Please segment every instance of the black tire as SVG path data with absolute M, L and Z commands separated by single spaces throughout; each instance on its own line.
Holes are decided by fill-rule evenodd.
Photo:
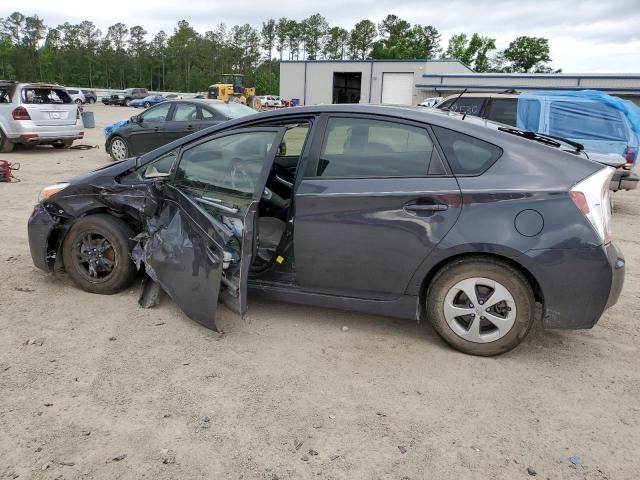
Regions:
M 77 105 L 81 105 L 83 103 L 81 99 L 76 99 L 75 102 Z
M 96 214 L 80 218 L 73 224 L 64 241 L 62 248 L 62 254 L 66 272 L 78 287 L 90 293 L 110 295 L 119 292 L 130 285 L 136 274 L 136 269 L 130 255 L 133 244 L 131 240 L 134 235 L 133 230 L 123 221 L 115 217 L 105 214 Z M 82 262 L 79 257 L 87 235 L 91 235 L 99 240 L 101 236 L 112 246 L 104 252 L 103 256 L 113 263 L 112 271 L 99 278 L 91 275 L 87 264 Z
M 131 99 L 129 98 L 125 98 L 123 102 L 123 106 L 125 106 L 129 107 L 130 105 Z
M 145 102 L 144 104 L 144 108 L 148 108 L 150 107 L 150 103 L 149 102 Z
M 13 150 L 14 146 L 14 144 L 5 136 L 4 132 L 0 129 L 0 153 L 9 153 Z
M 119 161 L 124 159 L 129 158 L 130 149 L 128 144 L 126 140 L 122 137 L 118 135 L 114 135 L 109 142 L 109 153 L 111 157 L 114 161 Z M 117 153 L 123 150 L 120 148 L 116 147 L 116 153 L 114 153 L 115 144 L 121 145 L 117 141 L 121 142 L 122 147 L 125 151 L 122 153 Z
M 436 331 L 446 342 L 454 348 L 465 353 L 482 356 L 492 356 L 506 352 L 516 347 L 527 335 L 534 321 L 535 313 L 535 301 L 532 289 L 528 281 L 522 273 L 508 264 L 493 258 L 471 257 L 456 260 L 446 265 L 435 275 L 428 288 L 426 299 L 426 309 L 428 318 Z M 513 299 L 515 308 L 515 320 L 507 332 L 495 340 L 479 343 L 465 339 L 450 326 L 445 315 L 445 299 L 459 282 L 474 278 L 485 278 L 499 283 L 506 289 Z M 480 300 L 476 309 L 491 336 L 492 322 L 487 323 L 482 316 L 484 301 Z M 467 321 L 469 317 L 461 316 L 459 321 Z M 500 331 L 496 335 L 502 335 Z
M 68 148 L 72 146 L 73 142 L 73 140 L 61 140 L 61 141 L 53 143 L 52 146 L 57 149 L 59 149 Z

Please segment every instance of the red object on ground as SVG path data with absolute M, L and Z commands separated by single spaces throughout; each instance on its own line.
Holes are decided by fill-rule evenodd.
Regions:
M 0 182 L 6 182 L 17 181 L 16 177 L 14 176 L 12 172 L 19 169 L 20 164 L 13 164 L 6 160 L 0 160 Z

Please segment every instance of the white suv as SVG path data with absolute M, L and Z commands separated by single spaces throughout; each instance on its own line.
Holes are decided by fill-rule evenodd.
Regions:
M 86 103 L 86 98 L 83 92 L 79 89 L 74 89 L 66 88 L 67 92 L 74 102 L 75 103 L 79 105 L 82 104 Z
M 282 107 L 283 105 L 280 97 L 275 95 L 268 95 L 264 96 L 259 96 L 258 98 L 260 99 L 262 107 L 275 108 Z
M 71 146 L 74 140 L 84 138 L 83 125 L 78 107 L 65 88 L 59 85 L 40 83 L 22 83 L 0 80 L 0 153 L 10 152 L 16 144 L 50 144 L 57 148 L 65 148 Z

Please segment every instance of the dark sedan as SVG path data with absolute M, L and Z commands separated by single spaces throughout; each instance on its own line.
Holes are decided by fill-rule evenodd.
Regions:
M 256 111 L 244 105 L 236 103 L 226 103 L 216 100 L 191 100 L 187 101 L 170 101 L 161 103 L 138 115 L 132 117 L 127 125 L 113 131 L 106 140 L 105 148 L 114 160 L 121 160 L 132 156 L 141 155 L 161 146 L 205 128 L 233 119 L 255 114 Z
M 610 238 L 610 193 L 607 187 L 613 170 L 546 141 L 525 138 L 496 124 L 451 113 L 366 105 L 325 105 L 271 112 L 227 122 L 174 142 L 138 158 L 128 159 L 44 189 L 29 221 L 29 242 L 34 265 L 47 272 L 62 269 L 83 290 L 108 295 L 126 288 L 141 269 L 145 272 L 140 305 L 155 305 L 161 287 L 190 318 L 216 330 L 218 300 L 242 316 L 247 311 L 247 290 L 261 291 L 283 301 L 429 321 L 446 342 L 465 353 L 493 356 L 516 347 L 531 330 L 539 303 L 543 325 L 548 328 L 591 328 L 618 298 L 624 281 L 625 260 Z

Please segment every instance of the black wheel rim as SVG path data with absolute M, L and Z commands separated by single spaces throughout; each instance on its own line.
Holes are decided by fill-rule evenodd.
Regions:
M 87 278 L 94 283 L 107 281 L 112 276 L 115 271 L 117 266 L 116 255 L 116 250 L 112 243 L 105 237 L 98 233 L 93 232 L 83 233 L 83 236 L 76 242 L 74 250 L 74 260 L 76 268 Z

